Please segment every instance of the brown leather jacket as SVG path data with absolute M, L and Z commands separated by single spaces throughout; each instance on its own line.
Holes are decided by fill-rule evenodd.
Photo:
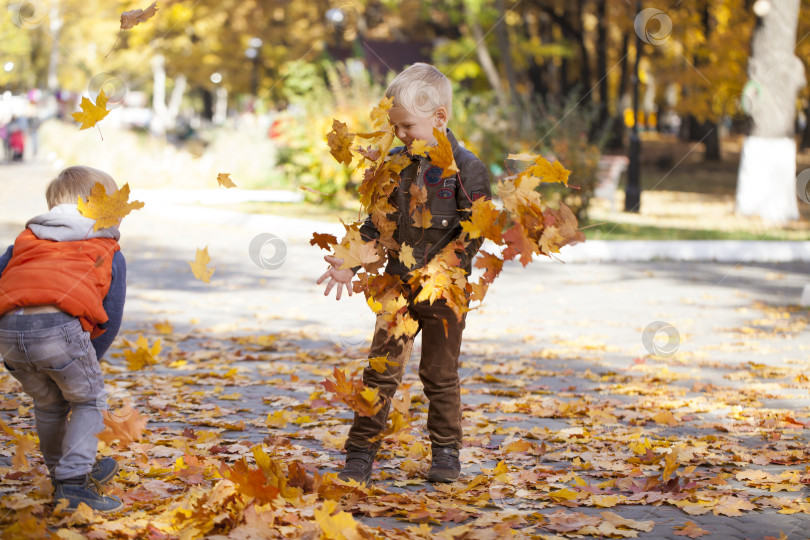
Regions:
M 418 263 L 411 270 L 394 257 L 388 257 L 386 273 L 398 275 L 404 278 L 409 271 L 425 264 L 448 244 L 459 237 L 462 231 L 460 222 L 468 217 L 473 201 L 481 197 L 491 198 L 490 178 L 487 168 L 473 153 L 459 145 L 452 132 L 448 128 L 447 136 L 451 144 L 455 160 L 460 172 L 452 177 L 441 179 L 442 168 L 431 164 L 429 157 L 413 156 L 411 164 L 401 171 L 399 187 L 391 195 L 391 203 L 397 210 L 388 217 L 398 224 L 393 237 L 400 245 L 407 244 L 413 248 L 413 255 Z M 428 195 L 426 205 L 432 216 L 431 226 L 425 229 L 415 224 L 408 212 L 411 197 L 409 189 L 413 183 L 426 187 Z M 459 253 L 461 267 L 470 273 L 472 260 L 484 241 L 480 238 L 471 241 L 463 253 Z M 366 242 L 378 238 L 380 235 L 369 216 L 359 230 Z M 406 152 L 406 147 L 394 148 L 391 153 Z

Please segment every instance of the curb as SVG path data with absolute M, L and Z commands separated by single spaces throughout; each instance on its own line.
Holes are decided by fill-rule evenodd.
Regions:
M 686 241 L 672 240 L 652 241 L 648 240 L 618 241 L 594 240 L 572 246 L 564 246 L 555 258 L 569 263 L 670 261 L 683 262 L 758 263 L 810 261 L 810 241 L 770 241 L 702 240 Z M 251 214 L 213 208 L 206 208 L 163 202 L 152 202 L 144 207 L 142 211 L 192 222 L 228 225 L 253 229 L 274 234 L 286 240 L 310 240 L 313 232 L 333 234 L 339 238 L 344 234 L 345 230 L 342 224 L 264 214 Z M 556 262 L 553 258 L 537 257 L 538 261 Z M 495 247 L 487 242 L 489 251 Z

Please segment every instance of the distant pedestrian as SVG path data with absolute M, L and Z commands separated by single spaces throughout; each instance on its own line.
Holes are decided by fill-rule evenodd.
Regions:
M 107 174 L 92 167 L 67 167 L 47 186 L 46 196 L 49 212 L 33 217 L 0 260 L 0 355 L 11 375 L 21 383 L 24 392 L 33 398 L 36 427 L 44 460 L 54 486 L 54 500 L 67 499 L 67 509 L 75 510 L 81 502 L 98 511 L 113 511 L 122 508 L 121 501 L 105 493 L 101 485 L 114 477 L 118 469 L 117 461 L 109 456 L 96 461 L 98 434 L 104 427 L 102 412 L 106 410 L 106 393 L 99 362 L 115 338 L 120 327 L 126 290 L 126 264 L 117 241 L 120 235 L 116 226 L 93 231 L 95 221 L 81 215 L 77 208 L 77 198 L 87 199 L 95 183 L 101 183 L 109 195 L 117 190 L 116 182 Z

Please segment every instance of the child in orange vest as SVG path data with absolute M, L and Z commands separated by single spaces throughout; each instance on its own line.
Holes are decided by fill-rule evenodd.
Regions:
M 118 469 L 117 461 L 108 457 L 96 461 L 98 442 L 96 434 L 104 428 L 102 411 L 106 410 L 106 391 L 98 361 L 110 346 L 120 327 L 126 288 L 126 264 L 117 241 L 120 235 L 116 227 L 93 230 L 95 221 L 80 214 L 77 208 L 78 197 L 87 199 L 96 183 L 101 183 L 109 195 L 117 190 L 116 183 L 107 173 L 89 167 L 73 166 L 61 171 L 47 187 L 46 196 L 50 212 L 29 219 L 25 229 L 0 259 L 0 355 L 11 375 L 21 383 L 24 392 L 33 397 L 36 426 L 44 459 L 54 485 L 54 500 L 67 499 L 68 509 L 75 510 L 81 501 L 97 511 L 115 511 L 123 506 L 120 500 L 105 493 L 101 485 L 114 477 Z

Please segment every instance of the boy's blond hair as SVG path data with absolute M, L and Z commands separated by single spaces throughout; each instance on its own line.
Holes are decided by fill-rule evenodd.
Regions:
M 453 92 L 451 84 L 447 77 L 433 66 L 425 63 L 415 63 L 397 75 L 385 91 L 385 97 L 393 97 L 395 107 L 401 107 L 413 114 L 420 117 L 431 117 L 439 107 L 445 107 L 449 119 L 451 113 Z
M 46 198 L 49 209 L 61 204 L 76 204 L 79 197 L 86 199 L 90 196 L 93 186 L 97 183 L 101 183 L 104 187 L 107 194 L 112 194 L 118 190 L 116 183 L 110 175 L 100 170 L 85 166 L 72 166 L 64 169 L 49 183 L 46 189 Z

